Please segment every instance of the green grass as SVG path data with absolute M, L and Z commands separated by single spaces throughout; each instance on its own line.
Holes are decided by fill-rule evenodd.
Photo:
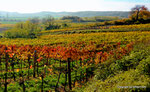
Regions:
M 91 81 L 90 81 L 80 88 L 73 89 L 75 90 L 73 91 L 80 92 L 149 92 L 150 90 L 150 52 L 150 41 L 143 43 L 138 43 L 134 48 L 134 49 L 129 55 L 125 56 L 120 60 L 111 60 L 101 64 L 97 70 L 95 71 L 95 75 Z M 134 88 L 136 87 L 147 87 L 145 88 Z M 129 88 L 119 88 L 121 87 L 131 87 Z
M 144 88 L 139 88 L 141 89 L 133 88 L 120 88 L 118 87 L 123 87 L 127 86 L 129 87 L 140 86 L 144 86 L 148 87 L 149 86 L 150 88 L 149 82 L 150 84 L 150 77 L 146 75 L 142 74 L 139 73 L 138 70 L 131 69 L 131 70 L 126 71 L 122 73 L 118 74 L 113 77 L 108 78 L 104 81 L 96 80 L 90 81 L 90 84 L 89 82 L 88 87 L 87 87 L 82 91 L 85 92 L 126 92 L 124 91 L 128 92 L 137 91 L 135 92 L 140 91 L 145 91 L 149 89 L 147 88 L 148 89 Z

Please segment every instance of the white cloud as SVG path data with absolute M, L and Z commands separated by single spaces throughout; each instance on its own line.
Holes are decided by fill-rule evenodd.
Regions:
M 115 1 L 101 0 L 3 0 L 1 1 L 0 10 L 6 11 L 10 11 L 25 12 L 31 12 L 48 11 L 79 11 L 86 11 L 90 10 L 95 11 L 128 11 L 133 7 L 136 5 L 146 5 L 150 10 L 150 3 L 144 3 L 124 2 L 118 1 L 120 2 Z

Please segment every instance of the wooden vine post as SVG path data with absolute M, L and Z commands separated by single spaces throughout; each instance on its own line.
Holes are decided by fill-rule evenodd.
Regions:
M 69 86 L 69 90 L 72 90 L 71 83 L 71 67 L 70 66 L 71 58 L 68 58 L 68 76 Z
M 1 54 L 0 56 L 0 72 L 2 72 L 2 67 L 1 58 Z
M 41 88 L 41 92 L 44 92 L 43 88 L 44 78 L 44 74 L 42 72 L 41 76 L 42 80 Z
M 80 83 L 81 85 L 82 77 L 81 79 L 82 74 L 82 70 L 80 70 Z M 82 67 L 82 59 L 80 59 L 80 67 Z
M 34 52 L 34 64 L 33 75 L 34 79 L 36 76 L 35 71 L 37 59 L 36 50 Z
M 88 69 L 86 67 L 86 83 L 88 80 Z
M 75 70 L 75 77 L 74 82 L 74 86 L 75 88 L 75 84 L 77 80 L 77 70 Z
M 26 89 L 24 82 L 24 78 L 22 82 L 23 86 L 23 92 L 27 92 L 25 91 Z
M 60 67 L 59 65 L 60 69 L 59 72 L 60 70 L 59 75 L 56 85 L 55 90 L 57 92 L 57 89 L 60 78 L 61 74 L 61 59 L 60 62 Z
M 48 54 L 47 61 L 46 65 L 49 65 L 49 51 Z
M 16 80 L 14 68 L 15 63 L 14 62 L 14 56 L 13 54 L 11 63 L 13 74 L 13 78 L 15 82 Z M 13 46 L 12 48 L 12 53 L 13 51 Z
M 1 59 L 1 54 L 0 56 L 0 72 L 2 72 L 2 68 Z M 1 76 L 0 78 L 0 88 L 2 83 L 1 80 Z
M 31 64 L 30 59 L 30 55 L 28 55 L 28 65 L 29 63 L 28 70 L 28 80 L 30 76 L 30 71 L 29 73 Z
M 7 46 L 5 49 L 5 67 L 6 71 L 5 76 L 5 85 L 4 83 L 5 87 L 4 92 L 7 92 L 7 86 L 8 82 L 7 84 L 7 78 L 8 66 L 8 59 L 9 59 L 7 51 L 6 53 L 7 49 Z
M 39 64 L 39 63 L 36 59 L 37 67 L 37 76 L 39 76 L 38 70 Z M 36 56 L 36 58 L 37 58 L 37 57 Z
M 66 89 L 65 89 L 67 82 L 67 70 L 68 72 L 67 68 L 67 64 L 66 63 L 65 75 L 65 81 L 64 88 L 65 92 L 66 92 Z
M 14 68 L 14 55 L 12 58 L 12 68 L 14 81 L 16 81 L 15 73 Z
M 24 83 L 24 79 L 22 75 L 22 78 L 20 80 L 20 85 L 22 85 L 23 91 L 24 92 L 26 92 L 26 87 Z

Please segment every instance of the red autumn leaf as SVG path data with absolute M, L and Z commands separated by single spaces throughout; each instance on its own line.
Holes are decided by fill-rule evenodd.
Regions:
M 31 70 L 32 66 L 32 64 L 30 67 Z
M 39 63 L 43 58 L 44 57 L 41 57 L 38 59 L 37 60 Z

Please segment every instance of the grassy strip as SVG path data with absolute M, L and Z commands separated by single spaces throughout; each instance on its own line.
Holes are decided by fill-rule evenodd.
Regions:
M 148 41 L 147 43 L 143 43 L 137 44 L 134 48 L 134 49 L 129 55 L 124 57 L 120 60 L 109 61 L 105 63 L 102 63 L 99 67 L 95 72 L 95 74 L 94 78 L 81 88 L 74 89 L 76 90 L 74 91 L 81 92 L 106 92 L 104 91 L 111 92 L 122 92 L 127 91 L 125 92 L 134 91 L 140 91 L 138 92 L 146 91 L 146 92 L 150 91 L 150 72 L 149 74 L 150 68 L 149 69 L 150 65 L 150 44 Z M 124 88 L 121 88 L 122 87 Z M 141 88 L 138 88 L 139 87 Z M 145 88 L 142 88 L 143 87 Z

